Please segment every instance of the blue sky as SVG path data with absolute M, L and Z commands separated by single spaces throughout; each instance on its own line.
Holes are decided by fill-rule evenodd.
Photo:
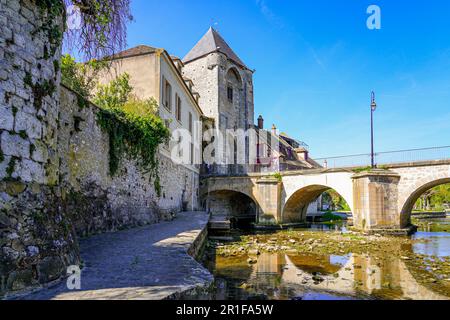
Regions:
M 256 70 L 254 77 L 255 89 L 255 116 L 262 114 L 268 127 L 275 123 L 279 129 L 309 144 L 313 157 L 366 153 L 370 152 L 370 91 L 376 90 L 378 107 L 375 120 L 377 151 L 384 151 L 435 146 L 450 145 L 450 0 L 371 0 L 299 0 L 295 1 L 267 0 L 188 1 L 182 0 L 132 0 L 135 20 L 128 28 L 128 46 L 146 44 L 167 49 L 170 53 L 182 57 L 191 49 L 212 24 L 245 63 Z M 373 3 L 381 7 L 382 30 L 370 30 L 366 27 L 367 7 Z

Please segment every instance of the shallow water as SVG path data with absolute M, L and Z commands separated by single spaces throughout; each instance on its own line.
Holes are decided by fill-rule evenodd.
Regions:
M 283 252 L 271 253 L 262 253 L 253 264 L 248 264 L 248 255 L 232 256 L 217 255 L 213 249 L 208 250 L 204 259 L 206 267 L 215 275 L 216 286 L 209 298 L 220 299 L 245 300 L 249 299 L 304 300 L 386 299 L 450 299 L 450 281 L 443 279 L 438 283 L 431 281 L 428 272 L 434 267 L 433 260 L 449 257 L 450 251 L 450 233 L 436 233 L 418 232 L 412 239 L 427 239 L 401 249 L 425 256 L 426 263 L 419 266 L 411 261 L 393 257 L 387 251 L 383 254 L 367 252 L 363 254 L 352 253 L 344 255 L 323 255 L 311 253 L 291 254 Z M 336 230 L 345 232 L 345 225 L 312 225 L 309 231 L 319 232 Z

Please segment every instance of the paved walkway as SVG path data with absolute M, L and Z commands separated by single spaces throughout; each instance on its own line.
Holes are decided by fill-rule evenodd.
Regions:
M 175 220 L 129 230 L 95 236 L 80 241 L 81 255 L 85 266 L 81 276 L 81 291 L 68 291 L 65 281 L 55 287 L 41 290 L 25 297 L 25 299 L 40 300 L 54 299 L 59 300 L 98 300 L 109 299 L 120 300 L 137 299 L 154 300 L 163 299 L 174 294 L 200 286 L 208 286 L 213 279 L 211 274 L 191 257 L 186 252 L 208 222 L 208 214 L 196 212 L 180 213 Z

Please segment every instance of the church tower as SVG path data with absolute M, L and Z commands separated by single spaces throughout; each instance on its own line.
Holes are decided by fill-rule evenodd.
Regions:
M 235 53 L 216 30 L 210 28 L 207 32 L 183 59 L 184 66 L 183 71 L 183 75 L 193 81 L 195 88 L 200 95 L 199 104 L 205 115 L 215 120 L 216 126 L 219 130 L 230 129 L 247 129 L 254 124 L 253 74 L 253 71 L 249 69 Z

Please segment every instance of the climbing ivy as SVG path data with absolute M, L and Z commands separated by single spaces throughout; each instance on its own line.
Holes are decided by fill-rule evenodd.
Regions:
M 94 101 L 100 108 L 97 114 L 97 123 L 109 134 L 109 165 L 111 175 L 115 175 L 118 170 L 122 157 L 127 154 L 139 162 L 146 173 L 149 173 L 151 178 L 154 178 L 154 187 L 159 197 L 161 194 L 161 188 L 158 170 L 158 161 L 156 155 L 160 144 L 167 142 L 170 136 L 170 132 L 161 119 L 155 113 L 156 105 L 154 100 L 142 101 L 131 95 L 132 88 L 129 84 L 129 76 L 125 74 L 112 81 L 109 85 L 100 87 Z M 145 113 L 143 106 L 150 106 Z
M 26 72 L 24 79 L 24 85 L 29 86 L 32 90 L 34 101 L 34 106 L 38 111 L 42 106 L 44 96 L 52 96 L 56 90 L 56 86 L 54 81 L 45 79 L 40 82 L 33 83 L 32 77 L 30 73 Z
M 100 109 L 97 115 L 97 122 L 109 135 L 109 148 L 110 161 L 109 163 L 111 175 L 114 175 L 118 170 L 121 159 L 125 152 L 133 158 L 139 161 L 144 170 L 154 178 L 154 186 L 159 196 L 161 191 L 159 180 L 158 167 L 156 153 L 160 144 L 165 142 L 169 137 L 169 132 L 161 119 L 154 115 L 141 116 L 118 109 Z
M 40 10 L 43 18 L 42 24 L 32 33 L 36 34 L 42 32 L 46 34 L 49 44 L 49 48 L 45 47 L 44 52 L 44 59 L 47 60 L 57 52 L 62 43 L 66 22 L 65 6 L 63 0 L 35 0 L 36 4 Z

